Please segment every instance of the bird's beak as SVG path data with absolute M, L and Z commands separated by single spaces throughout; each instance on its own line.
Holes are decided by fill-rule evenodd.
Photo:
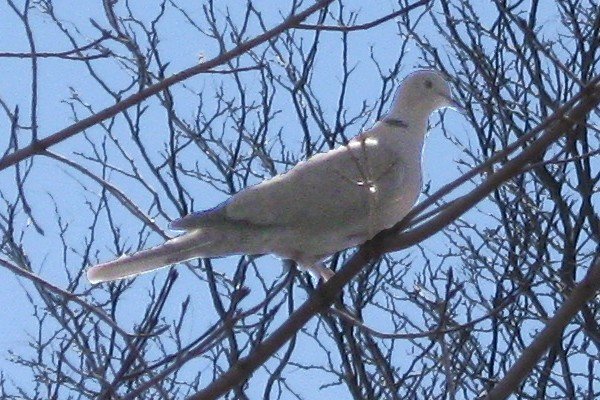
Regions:
M 464 107 L 456 100 L 452 98 L 450 98 L 449 101 L 450 105 L 449 107 L 456 111 L 457 111 L 462 114 L 464 114 L 466 111 Z
M 465 111 L 465 110 L 463 106 L 456 100 L 450 96 L 444 95 L 443 96 L 447 101 L 448 104 L 447 107 L 452 109 L 464 115 Z

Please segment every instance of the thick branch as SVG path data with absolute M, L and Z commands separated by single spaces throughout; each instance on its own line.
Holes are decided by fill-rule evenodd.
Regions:
M 588 271 L 586 275 L 580 283 L 575 286 L 570 295 L 558 310 L 552 319 L 549 320 L 545 328 L 541 331 L 530 345 L 524 350 L 519 358 L 506 374 L 502 380 L 495 385 L 485 398 L 487 400 L 498 400 L 505 399 L 517 389 L 522 380 L 526 378 L 539 360 L 560 337 L 566 326 L 592 297 L 597 293 L 600 288 L 600 261 L 597 261 Z

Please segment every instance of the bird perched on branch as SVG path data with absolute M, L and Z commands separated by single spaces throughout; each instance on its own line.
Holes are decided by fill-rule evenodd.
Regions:
M 323 265 L 323 260 L 336 252 L 361 244 L 402 219 L 412 207 L 420 194 L 422 182 L 421 159 L 428 118 L 436 109 L 455 106 L 448 83 L 440 73 L 426 70 L 412 73 L 399 85 L 390 112 L 371 129 L 360 134 L 345 145 L 325 153 L 317 154 L 288 171 L 238 193 L 214 208 L 190 214 L 171 223 L 170 228 L 184 233 L 158 246 L 91 267 L 87 272 L 88 279 L 93 283 L 125 278 L 194 258 L 209 258 L 240 254 L 253 255 L 271 253 L 283 258 L 296 261 L 300 267 L 328 279 L 334 273 Z

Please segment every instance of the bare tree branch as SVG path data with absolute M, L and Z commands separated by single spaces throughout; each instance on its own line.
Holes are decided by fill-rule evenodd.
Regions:
M 235 365 L 204 389 L 189 397 L 187 400 L 216 399 L 246 379 L 289 340 L 314 316 L 330 307 L 345 285 L 364 268 L 388 251 L 394 251 L 412 246 L 438 231 L 475 205 L 503 182 L 519 173 L 532 159 L 536 159 L 547 147 L 588 115 L 588 113 L 600 104 L 600 89 L 598 85 L 600 77 L 597 77 L 577 95 L 577 104 L 570 109 L 562 109 L 558 115 L 558 122 L 548 128 L 544 135 L 537 139 L 516 157 L 507 163 L 493 175 L 488 178 L 488 183 L 480 186 L 462 197 L 462 201 L 455 203 L 454 207 L 446 209 L 441 215 L 406 233 L 398 233 L 406 223 L 402 222 L 390 230 L 381 233 L 361 247 L 328 282 L 318 287 L 306 302 L 301 306 L 270 336 L 264 340 L 248 355 L 238 361 Z
M 239 56 L 259 45 L 270 40 L 285 31 L 292 28 L 311 15 L 330 4 L 334 0 L 320 0 L 300 13 L 288 17 L 284 22 L 264 33 L 239 45 L 235 48 L 225 52 L 210 60 L 184 70 L 138 92 L 101 111 L 43 139 L 35 141 L 26 147 L 5 156 L 0 160 L 0 171 L 43 151 L 54 145 L 63 141 L 74 135 L 131 107 L 177 83 L 181 82 L 193 76 L 210 70 L 215 67 L 226 63 L 234 58 Z
M 368 23 L 350 26 L 330 26 L 322 25 L 300 24 L 296 27 L 299 29 L 311 30 L 326 31 L 332 31 L 349 32 L 363 30 L 367 30 L 382 24 L 399 16 L 407 13 L 419 7 L 427 5 L 431 0 L 420 0 L 385 16 L 377 19 Z
M 532 342 L 523 351 L 518 359 L 501 380 L 485 396 L 485 400 L 500 400 L 505 399 L 513 393 L 517 391 L 520 384 L 530 373 L 533 368 L 545 352 L 561 337 L 566 326 L 582 309 L 590 299 L 596 295 L 600 289 L 600 262 L 596 261 L 588 270 L 584 277 L 570 292 L 568 296 L 552 318 L 547 322 L 545 328 L 540 331 Z

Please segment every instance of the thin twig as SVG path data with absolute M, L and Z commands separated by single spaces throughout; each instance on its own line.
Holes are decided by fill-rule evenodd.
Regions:
M 503 300 L 501 304 L 497 306 L 484 315 L 466 323 L 454 326 L 455 327 L 441 329 L 441 326 L 435 329 L 423 332 L 415 333 L 391 333 L 378 331 L 370 327 L 344 310 L 333 307 L 327 310 L 329 314 L 334 314 L 347 322 L 351 323 L 366 334 L 383 339 L 406 339 L 429 338 L 436 338 L 442 335 L 472 328 L 479 323 L 484 321 L 491 317 L 498 315 L 504 309 L 514 302 L 521 292 L 520 287 Z
M 102 58 L 110 56 L 110 52 L 107 49 L 99 54 L 90 56 L 74 56 L 74 54 L 79 53 L 94 48 L 109 37 L 109 36 L 106 32 L 101 37 L 84 46 L 66 51 L 62 52 L 47 52 L 25 53 L 20 53 L 0 52 L 0 58 L 59 58 L 71 60 L 88 60 L 98 58 Z
M 414 9 L 428 4 L 431 0 L 422 0 L 417 2 L 385 16 L 377 19 L 368 23 L 350 26 L 332 26 L 322 25 L 298 24 L 297 29 L 323 31 L 335 31 L 348 32 L 360 30 L 367 30 L 384 23 L 401 15 L 405 14 Z
M 80 296 L 74 293 L 68 292 L 54 285 L 35 274 L 16 265 L 2 259 L 0 259 L 0 264 L 12 272 L 29 280 L 35 284 L 41 286 L 49 292 L 54 293 L 67 302 L 74 302 L 89 312 L 94 314 L 97 316 L 109 326 L 121 335 L 125 339 L 136 336 L 121 329 L 116 322 L 106 314 L 103 310 L 88 303 L 81 299 Z
M 43 139 L 37 141 L 0 159 L 0 171 L 9 167 L 43 151 L 56 144 L 61 142 L 98 123 L 114 116 L 134 105 L 139 103 L 146 99 L 163 91 L 174 84 L 181 82 L 191 77 L 210 70 L 215 67 L 223 64 L 247 52 L 255 47 L 272 39 L 287 30 L 295 27 L 302 21 L 317 11 L 329 5 L 334 0 L 321 0 L 299 13 L 288 17 L 285 21 L 273 28 L 237 46 L 231 50 L 227 51 L 208 61 L 204 62 L 173 75 L 132 95 L 101 111 Z

